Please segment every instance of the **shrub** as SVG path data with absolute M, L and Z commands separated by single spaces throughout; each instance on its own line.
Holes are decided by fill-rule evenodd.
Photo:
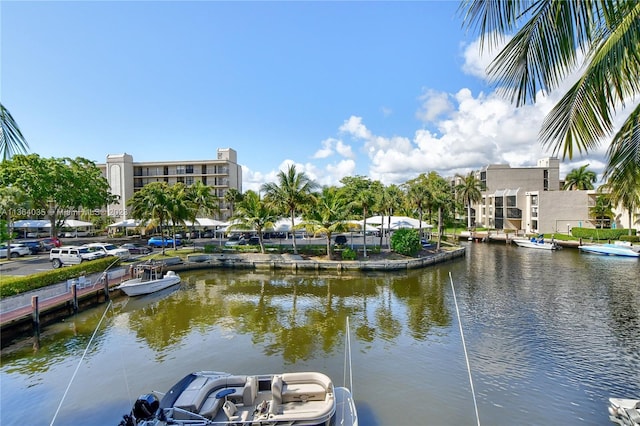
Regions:
M 414 229 L 399 229 L 392 234 L 391 241 L 391 249 L 396 252 L 405 255 L 413 256 L 419 252 L 422 248 L 418 231 Z
M 622 236 L 628 236 L 629 230 L 620 228 L 616 229 L 605 229 L 583 228 L 577 228 L 575 227 L 570 230 L 572 235 L 577 238 L 599 240 L 616 240 L 621 239 Z
M 0 280 L 0 298 L 11 296 L 66 281 L 87 274 L 102 272 L 108 268 L 114 261 L 118 263 L 121 261 L 113 257 L 106 257 L 106 258 L 85 262 L 80 264 L 42 272 L 26 276 L 20 276 L 12 277 Z
M 341 253 L 342 255 L 342 260 L 355 260 L 357 256 L 357 252 L 350 248 L 344 248 Z

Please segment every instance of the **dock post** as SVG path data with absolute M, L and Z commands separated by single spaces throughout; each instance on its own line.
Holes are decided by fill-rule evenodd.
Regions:
M 104 287 L 105 301 L 108 301 L 109 299 L 109 289 L 108 276 L 106 272 L 102 275 L 101 279 L 103 282 Z
M 72 298 L 73 306 L 73 310 L 74 314 L 77 314 L 78 310 L 78 294 L 77 285 L 75 282 L 71 287 Z
M 34 338 L 34 347 L 39 347 L 40 329 L 39 306 L 39 299 L 37 295 L 34 295 L 31 302 L 32 306 L 32 319 Z

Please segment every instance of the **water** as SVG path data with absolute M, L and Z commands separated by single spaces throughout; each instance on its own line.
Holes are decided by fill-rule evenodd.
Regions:
M 116 425 L 138 395 L 152 390 L 165 391 L 186 373 L 206 369 L 246 374 L 310 370 L 327 372 L 339 386 L 343 384 L 345 322 L 350 317 L 355 396 L 362 425 L 476 425 L 473 402 L 449 277 L 453 276 L 482 425 L 527 424 L 607 425 L 607 398 L 611 396 L 640 398 L 640 261 L 632 259 L 586 255 L 570 249 L 550 252 L 492 244 L 469 244 L 466 258 L 427 269 L 400 273 L 355 274 L 214 271 L 183 273 L 184 286 L 170 293 L 114 301 L 90 347 L 88 343 L 105 309 L 105 305 L 44 330 L 39 351 L 33 349 L 29 339 L 2 352 L 0 424 L 47 425 L 55 418 L 55 425 Z

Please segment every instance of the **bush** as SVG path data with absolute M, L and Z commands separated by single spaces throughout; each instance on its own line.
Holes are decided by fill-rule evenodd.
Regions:
M 341 251 L 342 259 L 343 260 L 355 260 L 357 256 L 357 252 L 350 248 L 345 248 Z
M 616 229 L 605 229 L 583 228 L 577 228 L 575 227 L 571 229 L 571 235 L 577 238 L 599 240 L 617 240 L 624 236 L 628 236 L 629 230 L 620 228 Z M 635 230 L 632 230 L 632 233 L 635 233 Z
M 391 241 L 391 249 L 400 254 L 413 256 L 419 252 L 422 248 L 420 237 L 418 230 L 412 229 L 399 229 L 392 234 Z
M 42 272 L 26 276 L 20 276 L 12 277 L 0 280 L 0 298 L 7 297 L 66 281 L 87 274 L 102 272 L 108 268 L 114 261 L 121 262 L 117 259 L 111 256 L 105 258 L 82 263 L 80 264 Z

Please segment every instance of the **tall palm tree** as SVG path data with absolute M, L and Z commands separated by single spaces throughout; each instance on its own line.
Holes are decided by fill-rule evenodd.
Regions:
M 173 249 L 175 250 L 177 245 L 176 236 L 176 227 L 185 225 L 185 221 L 188 220 L 195 221 L 197 211 L 197 207 L 193 201 L 191 200 L 189 191 L 186 185 L 182 182 L 178 182 L 168 188 L 168 201 L 167 205 L 168 209 L 168 218 L 171 222 L 172 232 Z
M 25 155 L 28 151 L 28 144 L 16 122 L 10 113 L 1 102 L 0 104 L 0 152 L 2 152 L 2 159 L 6 160 L 10 158 L 15 154 L 24 153 Z
M 310 202 L 313 198 L 312 192 L 318 188 L 318 184 L 313 181 L 303 172 L 298 173 L 295 165 L 290 165 L 285 173 L 283 170 L 278 173 L 278 184 L 274 183 L 267 183 L 261 186 L 261 191 L 265 193 L 265 200 L 274 206 L 282 209 L 288 213 L 291 221 L 291 229 L 293 233 L 293 242 L 294 254 L 298 254 L 295 235 L 295 221 L 296 213 L 301 207 Z
M 416 178 L 410 180 L 405 183 L 407 202 L 413 208 L 418 211 L 419 219 L 419 229 L 420 237 L 423 237 L 422 229 L 423 217 L 425 210 L 431 209 L 432 201 L 432 195 L 430 192 L 427 177 L 423 172 Z
M 438 212 L 438 228 L 437 249 L 440 249 L 442 235 L 444 228 L 443 216 L 446 209 L 453 205 L 453 196 L 451 187 L 449 183 L 435 172 L 431 172 L 429 175 L 428 185 L 428 189 L 431 196 L 431 202 L 433 207 L 437 208 Z
M 369 178 L 361 176 L 349 176 L 340 180 L 344 185 L 341 190 L 342 196 L 349 200 L 349 206 L 353 209 L 362 213 L 363 223 L 364 248 L 363 256 L 367 258 L 366 229 L 366 218 L 376 205 L 377 199 L 382 187 L 381 183 L 377 181 L 371 181 Z
M 213 193 L 213 188 L 205 184 L 201 181 L 196 181 L 195 183 L 189 186 L 187 190 L 188 198 L 194 211 L 193 210 L 192 220 L 195 227 L 195 221 L 198 215 L 209 216 L 220 212 L 219 198 Z
M 242 195 L 237 189 L 233 188 L 230 188 L 225 191 L 223 199 L 230 207 L 231 213 L 230 211 L 230 216 L 233 216 L 235 203 L 236 203 L 242 200 Z
M 622 127 L 627 131 L 617 132 L 610 145 L 617 148 L 610 152 L 606 172 L 611 172 L 617 168 L 625 168 L 632 163 L 640 166 L 640 103 L 636 103 L 640 90 L 640 56 L 637 49 L 640 44 L 640 2 L 620 0 L 569 1 L 544 0 L 507 1 L 464 0 L 459 7 L 466 27 L 479 29 L 482 44 L 497 45 L 505 35 L 517 32 L 489 66 L 488 71 L 494 82 L 500 84 L 500 90 L 519 106 L 529 101 L 535 102 L 537 93 L 547 93 L 558 87 L 569 74 L 578 69 L 582 75 L 551 111 L 544 121 L 540 134 L 543 145 L 552 147 L 555 153 L 562 151 L 564 157 L 572 158 L 574 151 L 587 152 L 598 146 L 600 141 L 611 135 L 616 111 L 621 111 L 631 100 L 631 110 Z
M 594 218 L 599 226 L 600 229 L 604 228 L 604 223 L 606 219 L 611 219 L 614 215 L 612 208 L 611 198 L 610 198 L 609 194 L 603 194 L 598 196 L 597 196 L 595 205 L 589 208 L 589 212 Z
M 144 186 L 129 199 L 127 204 L 130 209 L 131 217 L 135 219 L 152 221 L 159 226 L 161 236 L 164 237 L 163 226 L 169 216 L 169 190 L 168 185 L 164 182 L 153 182 Z M 163 243 L 162 253 L 165 254 L 165 248 Z
M 634 221 L 634 214 L 640 207 L 640 168 L 636 169 L 635 173 L 631 168 L 617 170 L 609 176 L 609 180 L 598 189 L 604 191 L 609 191 L 609 198 L 613 205 L 621 205 L 627 211 L 629 224 L 628 235 L 632 235 L 632 226 L 638 221 Z
M 460 179 L 460 183 L 455 188 L 457 197 L 463 202 L 467 209 L 467 225 L 468 229 L 472 229 L 471 214 L 471 210 L 472 204 L 480 202 L 482 199 L 482 185 L 480 180 L 476 176 L 475 172 L 470 172 L 466 175 L 456 174 L 456 177 Z
M 327 247 L 327 257 L 333 260 L 333 247 L 331 243 L 333 233 L 340 232 L 344 232 L 349 230 L 349 225 L 348 220 L 350 211 L 346 198 L 342 197 L 336 187 L 324 187 L 321 192 L 316 197 L 316 202 L 303 215 L 303 223 L 307 230 L 316 234 L 320 233 L 325 235 Z
M 594 184 L 597 180 L 597 176 L 595 172 L 588 170 L 587 171 L 588 163 L 576 169 L 571 170 L 565 177 L 565 183 L 563 187 L 564 190 L 589 190 L 594 189 Z
M 388 219 L 387 234 L 390 234 L 391 220 L 395 209 L 399 208 L 403 202 L 403 193 L 399 186 L 392 184 L 390 186 L 384 187 L 379 199 L 379 205 L 382 216 L 380 238 L 380 247 L 382 247 L 382 243 L 385 232 L 384 231 L 384 215 L 386 215 Z
M 236 205 L 236 212 L 233 217 L 237 222 L 230 228 L 240 229 L 255 230 L 258 235 L 261 253 L 265 253 L 263 238 L 263 233 L 265 228 L 273 227 L 274 223 L 278 220 L 279 216 L 270 205 L 260 198 L 259 194 L 254 191 L 250 190 L 244 193 L 242 200 Z

